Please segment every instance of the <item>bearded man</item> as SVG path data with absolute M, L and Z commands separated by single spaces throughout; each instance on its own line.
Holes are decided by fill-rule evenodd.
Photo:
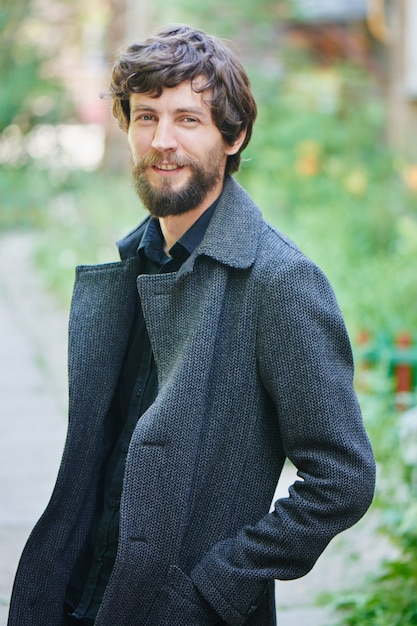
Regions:
M 77 269 L 70 319 L 69 349 L 70 419 L 62 463 L 51 501 L 28 541 L 17 572 L 8 626 L 55 626 L 91 624 L 98 626 L 266 626 L 275 624 L 274 579 L 293 579 L 307 574 L 332 538 L 363 516 L 373 497 L 375 464 L 354 391 L 351 349 L 337 301 L 325 276 L 292 242 L 265 222 L 257 206 L 231 176 L 238 169 L 242 151 L 250 140 L 257 109 L 245 70 L 232 52 L 219 40 L 186 25 L 164 29 L 120 54 L 114 66 L 110 91 L 115 116 L 127 134 L 137 192 L 150 215 L 119 243 L 121 262 Z M 287 496 L 270 505 L 286 458 L 293 462 L 299 473 Z

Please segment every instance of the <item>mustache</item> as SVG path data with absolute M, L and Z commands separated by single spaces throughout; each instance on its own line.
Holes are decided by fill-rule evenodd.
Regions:
M 138 167 L 141 169 L 149 167 L 156 166 L 162 163 L 166 164 L 175 165 L 178 167 L 191 166 L 191 167 L 195 165 L 194 160 L 188 157 L 175 154 L 169 154 L 157 152 L 152 152 L 152 153 L 143 158 L 138 164 Z

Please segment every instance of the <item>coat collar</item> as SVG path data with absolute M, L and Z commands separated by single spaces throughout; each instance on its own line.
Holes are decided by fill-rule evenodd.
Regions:
M 209 256 L 222 263 L 232 267 L 244 269 L 249 267 L 254 263 L 259 242 L 260 231 L 262 224 L 262 218 L 260 210 L 242 187 L 233 179 L 233 178 L 228 177 L 225 182 L 224 188 L 216 210 L 208 227 L 204 238 L 198 250 L 198 254 Z
M 216 209 L 201 243 L 193 257 L 203 255 L 210 257 L 221 263 L 235 268 L 246 269 L 254 263 L 256 255 L 262 223 L 262 216 L 259 209 L 247 193 L 234 179 L 229 176 L 226 181 Z M 149 218 L 149 216 L 134 230 L 118 243 L 120 255 L 123 260 L 136 255 L 137 249 Z

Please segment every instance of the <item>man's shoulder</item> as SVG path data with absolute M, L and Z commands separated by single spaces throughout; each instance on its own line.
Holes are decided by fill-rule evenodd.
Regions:
M 285 261 L 291 262 L 303 260 L 310 261 L 292 239 L 283 232 L 272 225 L 268 221 L 264 220 L 259 241 L 258 254 L 258 258 L 269 262 L 273 264 L 277 263 L 281 264 Z
M 221 233 L 220 239 L 222 247 L 224 246 L 224 233 L 228 231 L 228 239 L 234 239 L 235 250 L 242 254 L 242 250 L 249 251 L 248 255 L 259 268 L 268 268 L 273 271 L 286 266 L 301 263 L 313 264 L 311 260 L 305 255 L 291 238 L 274 226 L 263 217 L 262 210 L 248 192 L 233 178 L 229 178 L 226 182 L 219 213 L 223 221 L 217 231 Z
M 328 278 L 322 269 L 299 248 L 288 236 L 264 221 L 252 275 L 253 279 L 262 293 L 274 293 L 276 297 L 283 297 L 282 293 L 286 293 L 285 298 L 290 294 L 296 299 L 301 293 L 310 294 L 316 293 L 316 297 L 334 298 L 333 290 Z
M 277 246 L 286 250 L 288 248 L 298 254 L 302 254 L 299 248 L 296 244 L 288 235 L 278 228 L 267 221 L 268 220 L 263 219 L 263 226 L 264 226 L 262 234 L 265 240 L 265 244 L 273 247 Z

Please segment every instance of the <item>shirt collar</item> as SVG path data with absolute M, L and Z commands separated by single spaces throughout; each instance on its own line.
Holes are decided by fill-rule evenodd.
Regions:
M 187 257 L 197 248 L 203 239 L 205 233 L 212 216 L 218 203 L 218 198 L 194 223 L 172 247 L 169 251 L 170 257 L 176 257 L 180 255 Z M 162 265 L 168 258 L 163 249 L 163 237 L 159 222 L 157 218 L 151 218 L 147 224 L 137 250 L 138 254 L 145 254 L 148 259 Z

